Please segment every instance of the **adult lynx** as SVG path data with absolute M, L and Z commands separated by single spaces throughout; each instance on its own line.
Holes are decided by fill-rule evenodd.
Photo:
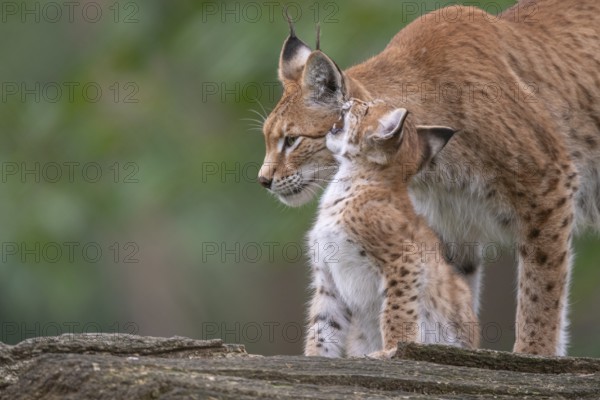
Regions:
M 574 227 L 600 226 L 600 1 L 592 0 L 524 0 L 497 18 L 473 7 L 449 7 L 423 16 L 400 31 L 380 54 L 343 72 L 320 50 L 313 51 L 293 34 L 285 42 L 278 71 L 286 92 L 263 125 L 267 152 L 258 180 L 287 204 L 300 205 L 310 200 L 322 177 L 336 164 L 325 146 L 324 137 L 339 117 L 343 103 L 351 97 L 366 101 L 377 99 L 408 110 L 417 125 L 445 125 L 457 131 L 450 143 L 411 181 L 410 192 L 414 206 L 447 245 L 446 257 L 469 277 L 474 293 L 478 291 L 482 261 L 480 253 L 471 251 L 473 242 L 481 245 L 495 241 L 514 244 L 518 252 L 518 301 L 515 351 L 549 355 L 566 353 L 568 290 L 572 260 L 571 243 Z M 414 151 L 427 151 L 416 146 Z

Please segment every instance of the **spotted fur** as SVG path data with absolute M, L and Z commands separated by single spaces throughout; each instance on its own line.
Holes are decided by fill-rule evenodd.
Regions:
M 309 246 L 314 249 L 326 243 L 336 249 L 334 257 L 327 259 L 316 258 L 312 260 L 313 281 L 315 288 L 309 315 L 309 327 L 304 354 L 334 357 L 372 355 L 379 357 L 391 355 L 399 341 L 446 344 L 470 348 L 476 347 L 479 340 L 477 319 L 470 289 L 465 279 L 444 260 L 440 239 L 413 210 L 408 193 L 408 179 L 417 172 L 417 168 L 407 169 L 400 161 L 412 158 L 410 145 L 397 138 L 406 131 L 417 129 L 409 118 L 380 102 L 370 104 L 356 100 L 346 109 L 343 129 L 327 134 L 327 145 L 339 162 L 340 167 L 321 199 L 317 221 L 309 235 Z M 384 138 L 383 131 L 391 134 Z
M 289 69 L 283 78 L 284 86 L 297 88 L 286 92 L 264 126 L 267 148 L 267 160 L 278 160 L 273 170 L 261 170 L 261 175 L 275 185 L 292 155 L 275 152 L 273 145 L 281 135 L 300 135 L 320 141 L 340 115 L 343 102 L 351 97 L 366 101 L 380 99 L 391 105 L 408 109 L 416 124 L 450 126 L 458 132 L 432 162 L 411 180 L 408 190 L 416 210 L 443 239 L 446 257 L 469 277 L 477 304 L 482 258 L 480 253 L 464 249 L 482 248 L 491 243 L 508 243 L 518 250 L 518 297 L 515 351 L 548 355 L 566 355 L 568 291 L 572 261 L 571 240 L 575 228 L 600 227 L 600 80 L 600 2 L 593 0 L 524 0 L 499 16 L 492 16 L 476 8 L 455 6 L 431 13 L 416 20 L 398 33 L 380 54 L 343 72 L 321 51 L 295 53 L 293 75 Z M 314 162 L 310 157 L 293 161 L 297 167 Z M 307 195 L 300 201 L 287 201 L 296 206 L 312 197 Z M 424 151 L 416 144 L 412 152 Z M 281 64 L 293 59 L 282 57 Z M 319 163 L 328 156 L 322 153 Z

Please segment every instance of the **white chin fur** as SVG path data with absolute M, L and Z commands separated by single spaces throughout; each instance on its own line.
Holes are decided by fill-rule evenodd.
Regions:
M 314 182 L 310 182 L 301 192 L 291 195 L 286 196 L 276 195 L 281 202 L 290 207 L 299 207 L 308 203 L 315 198 L 318 190 L 320 186 Z

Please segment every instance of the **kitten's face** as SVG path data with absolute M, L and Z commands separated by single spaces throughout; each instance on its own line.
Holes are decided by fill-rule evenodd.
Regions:
M 343 105 L 340 121 L 341 126 L 334 125 L 326 137 L 326 145 L 339 162 L 350 161 L 359 164 L 376 164 L 380 166 L 399 165 L 403 163 L 412 165 L 410 175 L 415 174 L 431 161 L 446 145 L 455 132 L 452 128 L 441 126 L 417 126 L 408 111 L 403 108 L 396 108 L 380 100 L 365 102 L 357 99 L 353 99 Z
M 405 120 L 408 113 L 405 109 L 393 107 L 382 101 L 365 102 L 357 99 L 352 99 L 343 106 L 341 119 L 327 135 L 326 140 L 327 147 L 338 160 L 365 161 L 383 165 L 387 164 L 398 149 L 402 140 L 403 130 L 407 128 Z

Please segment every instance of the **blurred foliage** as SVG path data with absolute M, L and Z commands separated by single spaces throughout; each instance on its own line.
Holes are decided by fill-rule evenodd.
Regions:
M 315 204 L 298 209 L 286 209 L 256 184 L 255 177 L 264 153 L 262 136 L 244 118 L 257 118 L 251 110 L 273 107 L 281 93 L 275 77 L 279 52 L 288 28 L 281 15 L 284 2 L 208 2 L 151 0 L 142 2 L 97 2 L 101 16 L 85 2 L 76 2 L 71 15 L 66 2 L 2 2 L 0 36 L 2 91 L 0 126 L 2 134 L 0 207 L 0 340 L 11 344 L 30 336 L 73 331 L 117 331 L 166 336 L 218 337 L 247 344 L 250 351 L 266 354 L 299 352 L 307 291 L 306 257 L 296 255 L 315 214 Z M 315 22 L 322 21 L 322 48 L 344 68 L 378 53 L 401 27 L 421 13 L 455 2 L 435 1 L 404 2 L 376 0 L 368 2 L 289 2 L 298 33 L 308 43 L 314 43 Z M 595 288 L 600 279 L 598 239 L 586 238 L 577 242 L 577 265 L 573 278 L 573 354 L 599 356 L 597 307 L 600 298 Z M 500 314 L 510 316 L 503 326 L 508 332 L 513 306 L 512 272 L 504 267 L 507 285 L 502 292 L 489 282 L 484 301 L 484 320 L 496 322 Z M 489 12 L 500 11 L 513 1 L 480 1 Z M 83 252 L 83 248 L 103 251 L 99 257 Z M 499 346 L 509 349 L 511 339 L 506 335 Z M 57 164 L 62 175 L 54 180 Z M 94 171 L 102 173 L 96 182 Z

